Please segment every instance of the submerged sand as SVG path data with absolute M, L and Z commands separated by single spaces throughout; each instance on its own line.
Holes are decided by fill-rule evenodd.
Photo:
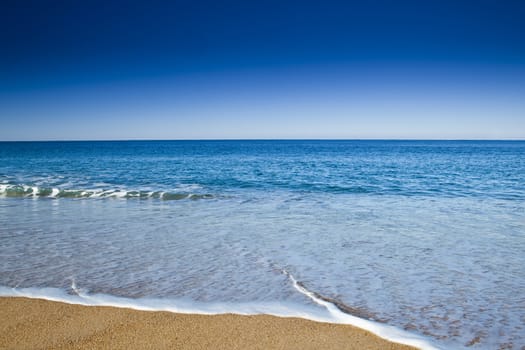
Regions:
M 82 306 L 36 299 L 5 297 L 0 297 L 0 349 L 7 349 L 413 349 L 412 347 L 388 342 L 368 332 L 352 326 L 322 323 L 296 318 L 283 318 L 265 315 L 249 316 L 227 314 L 223 315 L 201 315 L 143 311 L 110 307 Z

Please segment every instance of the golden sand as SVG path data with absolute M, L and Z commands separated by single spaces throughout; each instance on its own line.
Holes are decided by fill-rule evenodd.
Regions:
M 366 331 L 351 326 L 315 322 L 297 318 L 282 318 L 268 315 L 246 316 L 228 314 L 212 316 L 163 312 L 138 311 L 124 308 L 84 306 L 34 299 L 3 297 L 0 301 L 0 349 L 414 349 L 407 346 L 388 342 Z

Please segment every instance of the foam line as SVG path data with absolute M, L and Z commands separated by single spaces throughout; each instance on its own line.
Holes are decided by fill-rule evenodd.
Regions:
M 370 332 L 380 337 L 393 342 L 400 343 L 416 347 L 422 349 L 440 349 L 428 341 L 428 340 L 413 334 L 407 332 L 392 326 L 386 325 L 360 318 L 343 312 L 333 304 L 319 298 L 312 292 L 308 290 L 302 285 L 286 270 L 282 270 L 285 275 L 290 279 L 295 289 L 316 303 L 326 308 L 329 313 L 333 318 L 332 323 L 339 323 L 352 325 Z
M 233 303 L 216 302 L 212 303 L 201 303 L 185 299 L 174 299 L 144 298 L 134 299 L 101 294 L 90 294 L 82 291 L 73 280 L 71 290 L 76 294 L 70 294 L 61 289 L 53 288 L 12 288 L 0 286 L 0 297 L 22 297 L 47 300 L 72 304 L 88 306 L 107 306 L 146 311 L 165 311 L 177 313 L 211 315 L 231 313 L 241 315 L 252 315 L 265 314 L 280 317 L 293 317 L 326 323 L 348 324 L 368 331 L 380 337 L 393 342 L 404 344 L 427 350 L 440 349 L 424 338 L 390 326 L 366 320 L 344 313 L 332 304 L 318 298 L 312 293 L 298 283 L 292 275 L 287 272 L 283 271 L 290 279 L 295 289 L 324 308 L 317 308 L 291 303 L 269 302 Z

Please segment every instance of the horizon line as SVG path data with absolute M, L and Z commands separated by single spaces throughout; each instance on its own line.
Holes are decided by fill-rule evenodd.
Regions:
M 502 139 L 482 138 L 400 138 L 204 138 L 186 139 L 182 138 L 166 139 L 140 138 L 106 139 L 54 139 L 16 140 L 0 140 L 0 143 L 29 142 L 137 142 L 160 141 L 525 141 L 525 137 L 520 138 L 506 138 Z

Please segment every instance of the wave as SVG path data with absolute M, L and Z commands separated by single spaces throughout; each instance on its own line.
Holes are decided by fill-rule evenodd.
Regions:
M 349 307 L 334 299 L 323 296 L 306 288 L 303 283 L 296 280 L 288 271 L 283 269 L 282 273 L 288 277 L 296 290 L 310 299 L 317 304 L 324 307 L 329 312 L 331 319 L 329 322 L 333 323 L 348 324 L 368 331 L 380 337 L 390 341 L 407 345 L 413 346 L 420 349 L 430 350 L 439 349 L 439 348 L 424 338 L 407 332 L 403 330 L 385 324 L 372 321 L 362 317 L 367 315 L 363 315 L 357 316 L 353 315 L 356 309 Z M 315 321 L 320 320 L 310 318 Z
M 321 297 L 317 293 L 309 291 L 286 270 L 281 271 L 287 276 L 295 289 L 321 307 L 317 308 L 293 303 L 269 302 L 236 303 L 218 302 L 211 302 L 201 303 L 186 299 L 148 298 L 139 298 L 135 299 L 102 294 L 92 294 L 78 287 L 73 279 L 69 292 L 58 288 L 13 288 L 0 286 L 0 297 L 22 297 L 47 300 L 87 306 L 106 306 L 148 311 L 164 311 L 177 313 L 210 315 L 225 314 L 252 315 L 265 314 L 280 317 L 295 317 L 325 323 L 348 324 L 368 331 L 380 337 L 393 342 L 404 344 L 427 350 L 436 350 L 440 349 L 425 338 L 385 324 L 375 322 L 346 313 L 342 310 L 340 305 L 330 302 L 327 298 Z
M 207 199 L 217 198 L 213 194 L 203 193 L 176 192 L 162 191 L 127 190 L 119 189 L 68 189 L 22 185 L 0 184 L 0 197 L 7 197 L 52 198 L 111 198 L 134 199 L 149 199 L 172 200 L 181 200 L 188 199 L 192 200 Z

